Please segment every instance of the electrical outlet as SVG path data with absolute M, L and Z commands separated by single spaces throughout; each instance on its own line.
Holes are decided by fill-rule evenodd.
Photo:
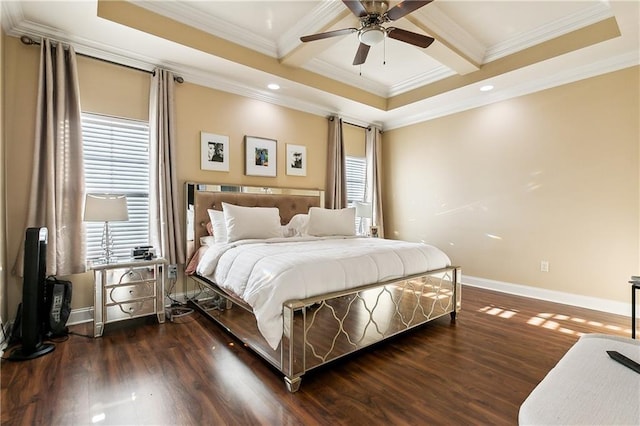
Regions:
M 543 272 L 549 272 L 549 261 L 543 260 L 542 260 L 540 264 L 540 271 Z
M 177 265 L 173 264 L 174 265 L 169 265 L 167 269 L 167 275 L 168 279 L 177 279 Z

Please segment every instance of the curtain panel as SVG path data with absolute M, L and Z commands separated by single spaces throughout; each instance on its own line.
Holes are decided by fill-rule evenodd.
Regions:
M 325 200 L 325 207 L 332 209 L 339 209 L 347 206 L 346 171 L 345 157 L 343 139 L 343 127 L 342 119 L 336 116 L 331 116 L 329 121 L 327 165 Z
M 40 49 L 39 84 L 38 90 L 33 164 L 27 218 L 27 227 L 47 226 L 48 230 L 46 273 L 50 275 L 69 275 L 86 272 L 83 213 L 84 193 L 84 172 L 80 98 L 75 50 L 71 47 L 66 48 L 60 43 L 53 43 L 47 39 L 42 39 Z M 16 274 L 22 277 L 24 257 L 23 240 L 14 268 Z
M 155 69 L 151 78 L 149 126 L 150 130 L 150 212 L 150 242 L 158 254 L 163 257 L 171 264 L 185 264 L 185 258 L 179 212 L 181 206 L 177 181 L 175 123 L 174 76 L 171 72 L 161 69 Z
M 365 191 L 366 201 L 371 202 L 372 208 L 372 224 L 378 226 L 378 235 L 384 239 L 383 212 L 382 198 L 381 173 L 382 168 L 381 164 L 382 158 L 381 152 L 382 136 L 382 130 L 374 126 L 370 126 L 366 132 L 366 143 L 365 147 L 366 163 L 366 187 Z

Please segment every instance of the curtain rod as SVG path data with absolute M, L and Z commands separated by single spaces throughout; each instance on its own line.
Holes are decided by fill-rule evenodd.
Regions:
M 127 68 L 155 75 L 155 71 L 152 71 L 128 65 L 120 63 L 97 57 L 81 53 L 76 53 L 77 55 L 100 61 L 111 64 L 116 65 Z M 40 45 L 41 43 L 37 41 L 26 35 L 20 37 L 21 42 L 26 45 Z M 180 76 L 174 76 L 174 81 L 178 83 L 184 83 L 184 78 Z
M 343 123 L 349 125 L 360 128 L 367 130 L 369 130 L 372 128 L 369 126 L 364 126 L 348 122 L 344 121 L 343 122 Z
M 364 126 L 352 123 L 342 120 L 343 124 L 351 125 L 352 126 L 361 128 L 366 130 L 370 130 L 372 128 L 369 126 Z M 333 121 L 335 117 L 336 116 L 330 116 L 329 119 L 329 121 Z
M 364 126 L 348 122 L 343 121 L 343 123 L 349 125 L 367 130 L 368 131 L 372 130 L 374 128 L 371 126 Z M 378 128 L 378 130 L 382 135 L 383 131 L 383 130 Z

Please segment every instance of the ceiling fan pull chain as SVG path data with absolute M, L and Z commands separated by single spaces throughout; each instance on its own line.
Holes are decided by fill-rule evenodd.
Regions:
M 385 33 L 385 38 L 383 40 L 383 65 L 386 65 L 386 35 Z

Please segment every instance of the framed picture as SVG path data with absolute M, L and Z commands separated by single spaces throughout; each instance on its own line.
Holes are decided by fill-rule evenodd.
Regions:
M 229 137 L 210 133 L 201 132 L 201 170 L 225 171 L 229 172 Z
M 370 236 L 373 238 L 377 238 L 379 237 L 378 226 L 371 226 L 370 229 Z
M 245 162 L 246 160 L 245 174 L 249 176 L 260 176 L 275 177 L 277 173 L 277 151 L 276 153 L 277 144 L 276 140 L 250 136 L 245 136 Z
M 288 144 L 286 146 L 286 158 L 287 162 L 286 169 L 286 175 L 303 176 L 307 176 L 307 163 L 306 148 L 305 146 Z

